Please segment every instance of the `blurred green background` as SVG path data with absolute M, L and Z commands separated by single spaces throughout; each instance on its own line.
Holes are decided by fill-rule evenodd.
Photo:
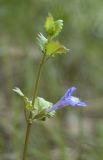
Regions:
M 64 93 L 66 89 L 72 86 L 77 86 L 78 90 L 76 96 L 80 97 L 88 103 L 88 108 L 79 108 L 75 109 L 68 107 L 57 111 L 57 116 L 53 119 L 48 120 L 44 123 L 35 123 L 32 128 L 28 156 L 29 160 L 103 160 L 103 90 L 103 0 L 41 0 L 0 0 L 0 160 L 19 160 L 22 153 L 26 125 L 24 119 L 23 108 L 23 104 L 21 100 L 12 90 L 15 86 L 17 86 L 22 89 L 25 94 L 29 97 L 32 95 L 33 84 L 36 73 L 37 66 L 39 62 L 41 54 L 38 46 L 36 37 L 39 32 L 44 32 L 44 22 L 48 12 L 52 13 L 55 19 L 64 19 L 64 26 L 59 38 L 62 43 L 70 49 L 69 53 L 53 58 L 45 65 L 41 81 L 39 95 L 50 101 L 55 103 Z

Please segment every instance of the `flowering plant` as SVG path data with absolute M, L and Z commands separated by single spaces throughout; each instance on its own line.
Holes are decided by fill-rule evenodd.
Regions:
M 39 45 L 42 52 L 42 56 L 36 78 L 33 91 L 33 95 L 31 99 L 30 99 L 27 97 L 25 95 L 20 89 L 16 87 L 16 88 L 12 90 L 14 91 L 23 99 L 25 106 L 25 116 L 27 124 L 27 127 L 25 140 L 23 154 L 22 160 L 26 160 L 26 158 L 28 143 L 30 131 L 32 125 L 35 120 L 43 121 L 47 118 L 53 117 L 55 114 L 57 109 L 67 106 L 71 106 L 75 107 L 80 106 L 85 107 L 86 105 L 86 103 L 81 101 L 79 98 L 72 96 L 76 89 L 76 87 L 72 87 L 66 91 L 66 92 L 62 98 L 55 104 L 53 106 L 53 103 L 49 102 L 43 98 L 39 97 L 38 96 L 38 91 L 39 81 L 41 74 L 41 73 L 43 66 L 49 58 L 53 57 L 56 55 L 65 53 L 70 50 L 68 49 L 58 41 L 56 40 L 55 39 L 61 31 L 63 26 L 63 20 L 56 20 L 56 22 L 51 14 L 48 14 L 48 15 L 45 22 L 46 37 L 41 33 L 39 33 L 37 38 L 38 42 Z

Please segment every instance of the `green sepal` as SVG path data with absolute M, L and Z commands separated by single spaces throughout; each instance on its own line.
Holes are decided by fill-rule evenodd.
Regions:
M 49 37 L 53 38 L 57 36 L 61 31 L 63 26 L 63 20 L 60 20 L 54 21 L 54 19 L 52 15 L 52 14 L 49 13 L 47 19 L 46 17 L 45 26 L 46 32 Z
M 45 48 L 46 52 L 46 55 L 53 55 L 57 54 L 66 53 L 69 49 L 68 50 L 65 46 L 61 45 L 59 41 L 57 41 L 49 40 L 46 44 Z
M 45 38 L 43 34 L 39 33 L 37 38 L 38 42 L 39 45 L 42 51 L 45 52 L 45 44 L 46 44 L 48 40 Z

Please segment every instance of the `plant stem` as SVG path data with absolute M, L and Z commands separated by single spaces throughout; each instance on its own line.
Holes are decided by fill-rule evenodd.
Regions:
M 34 87 L 33 94 L 32 102 L 32 106 L 34 106 L 35 102 L 35 99 L 37 95 L 39 82 L 42 68 L 45 61 L 45 59 L 46 55 L 43 53 L 43 57 L 42 58 L 39 66 L 37 75 L 36 80 Z M 28 143 L 29 139 L 30 131 L 32 124 L 31 120 L 32 122 L 32 112 L 30 111 L 29 117 L 27 123 L 27 127 L 25 141 L 24 145 L 23 156 L 22 160 L 26 160 L 26 156 L 28 147 Z
M 37 75 L 36 81 L 34 86 L 33 95 L 32 102 L 32 106 L 34 106 L 35 100 L 38 90 L 39 81 L 41 73 L 41 72 L 45 59 L 46 56 L 44 52 L 43 55 L 43 56 L 40 63 Z
M 24 146 L 23 156 L 22 160 L 26 160 L 26 156 L 28 145 L 29 136 L 31 127 L 31 123 L 28 123 L 27 126 L 26 134 Z

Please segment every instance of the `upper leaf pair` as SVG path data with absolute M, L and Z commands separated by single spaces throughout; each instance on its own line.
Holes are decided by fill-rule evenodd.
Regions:
M 49 13 L 47 19 L 46 17 L 45 27 L 47 35 L 51 38 L 53 38 L 57 36 L 61 31 L 63 26 L 63 20 L 59 20 L 55 21 L 54 20 L 53 16 Z
M 44 53 L 48 56 L 52 56 L 56 54 L 66 53 L 69 50 L 58 41 L 56 40 L 52 40 L 61 32 L 63 25 L 63 20 L 58 20 L 56 21 L 55 22 L 53 17 L 50 13 L 46 19 L 45 26 L 45 27 L 47 35 L 48 38 L 44 37 L 44 35 L 40 33 L 38 35 L 38 39 L 39 45 L 43 53 Z

